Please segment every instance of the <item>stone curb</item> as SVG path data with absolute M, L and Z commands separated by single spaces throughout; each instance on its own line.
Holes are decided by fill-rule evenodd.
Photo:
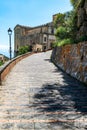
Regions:
M 0 68 L 0 85 L 2 85 L 2 82 L 6 76 L 17 63 L 23 59 L 33 54 L 34 54 L 34 52 L 30 53 L 31 52 L 18 56 L 10 61 L 9 61 Z

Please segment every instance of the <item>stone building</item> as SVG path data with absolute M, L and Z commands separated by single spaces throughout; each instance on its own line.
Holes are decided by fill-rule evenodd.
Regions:
M 4 62 L 5 60 L 5 59 L 4 55 L 0 54 L 0 61 Z
M 9 60 L 10 59 L 6 56 L 2 54 L 0 54 L 0 61 L 4 62 Z
M 52 48 L 52 45 L 55 40 L 54 31 L 54 29 L 53 22 L 51 22 L 40 26 L 34 27 L 30 27 L 18 25 L 15 26 L 14 31 L 14 51 L 15 55 L 16 55 L 18 51 L 21 46 L 29 45 L 31 49 L 31 51 L 42 51 L 47 50 Z

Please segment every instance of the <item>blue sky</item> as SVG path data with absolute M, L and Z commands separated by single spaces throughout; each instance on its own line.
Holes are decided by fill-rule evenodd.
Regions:
M 53 15 L 60 12 L 63 13 L 68 11 L 72 9 L 72 7 L 70 3 L 70 0 L 0 0 L 0 53 L 4 53 L 5 55 L 9 56 L 9 39 L 7 31 L 9 27 L 11 28 L 13 32 L 12 35 L 12 49 L 15 49 L 13 48 L 14 44 L 14 27 L 18 24 L 28 26 L 36 26 L 44 24 L 52 21 L 52 15 Z

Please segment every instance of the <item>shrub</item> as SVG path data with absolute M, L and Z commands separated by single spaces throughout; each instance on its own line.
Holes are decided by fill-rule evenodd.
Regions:
M 73 40 L 68 38 L 66 39 L 64 39 L 59 41 L 55 43 L 55 46 L 61 46 L 73 43 Z
M 2 61 L 0 61 L 0 66 L 4 64 L 4 62 Z
M 19 48 L 18 54 L 21 55 L 26 53 L 29 52 L 29 46 L 23 46 Z
M 60 39 L 64 39 L 66 36 L 66 28 L 62 26 L 61 26 L 57 28 L 56 33 L 55 35 L 59 37 Z

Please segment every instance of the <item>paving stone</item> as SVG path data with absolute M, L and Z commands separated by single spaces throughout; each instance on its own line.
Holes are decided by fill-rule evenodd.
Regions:
M 49 59 L 50 59 L 51 51 L 47 51 L 49 52 L 42 53 L 38 53 L 24 59 L 15 65 L 15 66 L 10 73 L 9 73 L 0 89 L 0 130 L 80 130 L 86 130 L 87 128 L 87 87 L 81 83 L 67 75 L 58 68 L 51 63 Z
M 14 127 L 14 124 L 12 123 L 4 123 L 1 127 L 0 125 L 1 129 L 7 129 L 5 130 L 12 128 L 10 127 Z
M 16 126 L 18 127 L 16 128 L 25 130 L 28 129 L 29 130 L 30 129 L 34 129 L 34 124 L 32 123 L 26 123 L 28 124 L 24 123 L 21 123 Z

